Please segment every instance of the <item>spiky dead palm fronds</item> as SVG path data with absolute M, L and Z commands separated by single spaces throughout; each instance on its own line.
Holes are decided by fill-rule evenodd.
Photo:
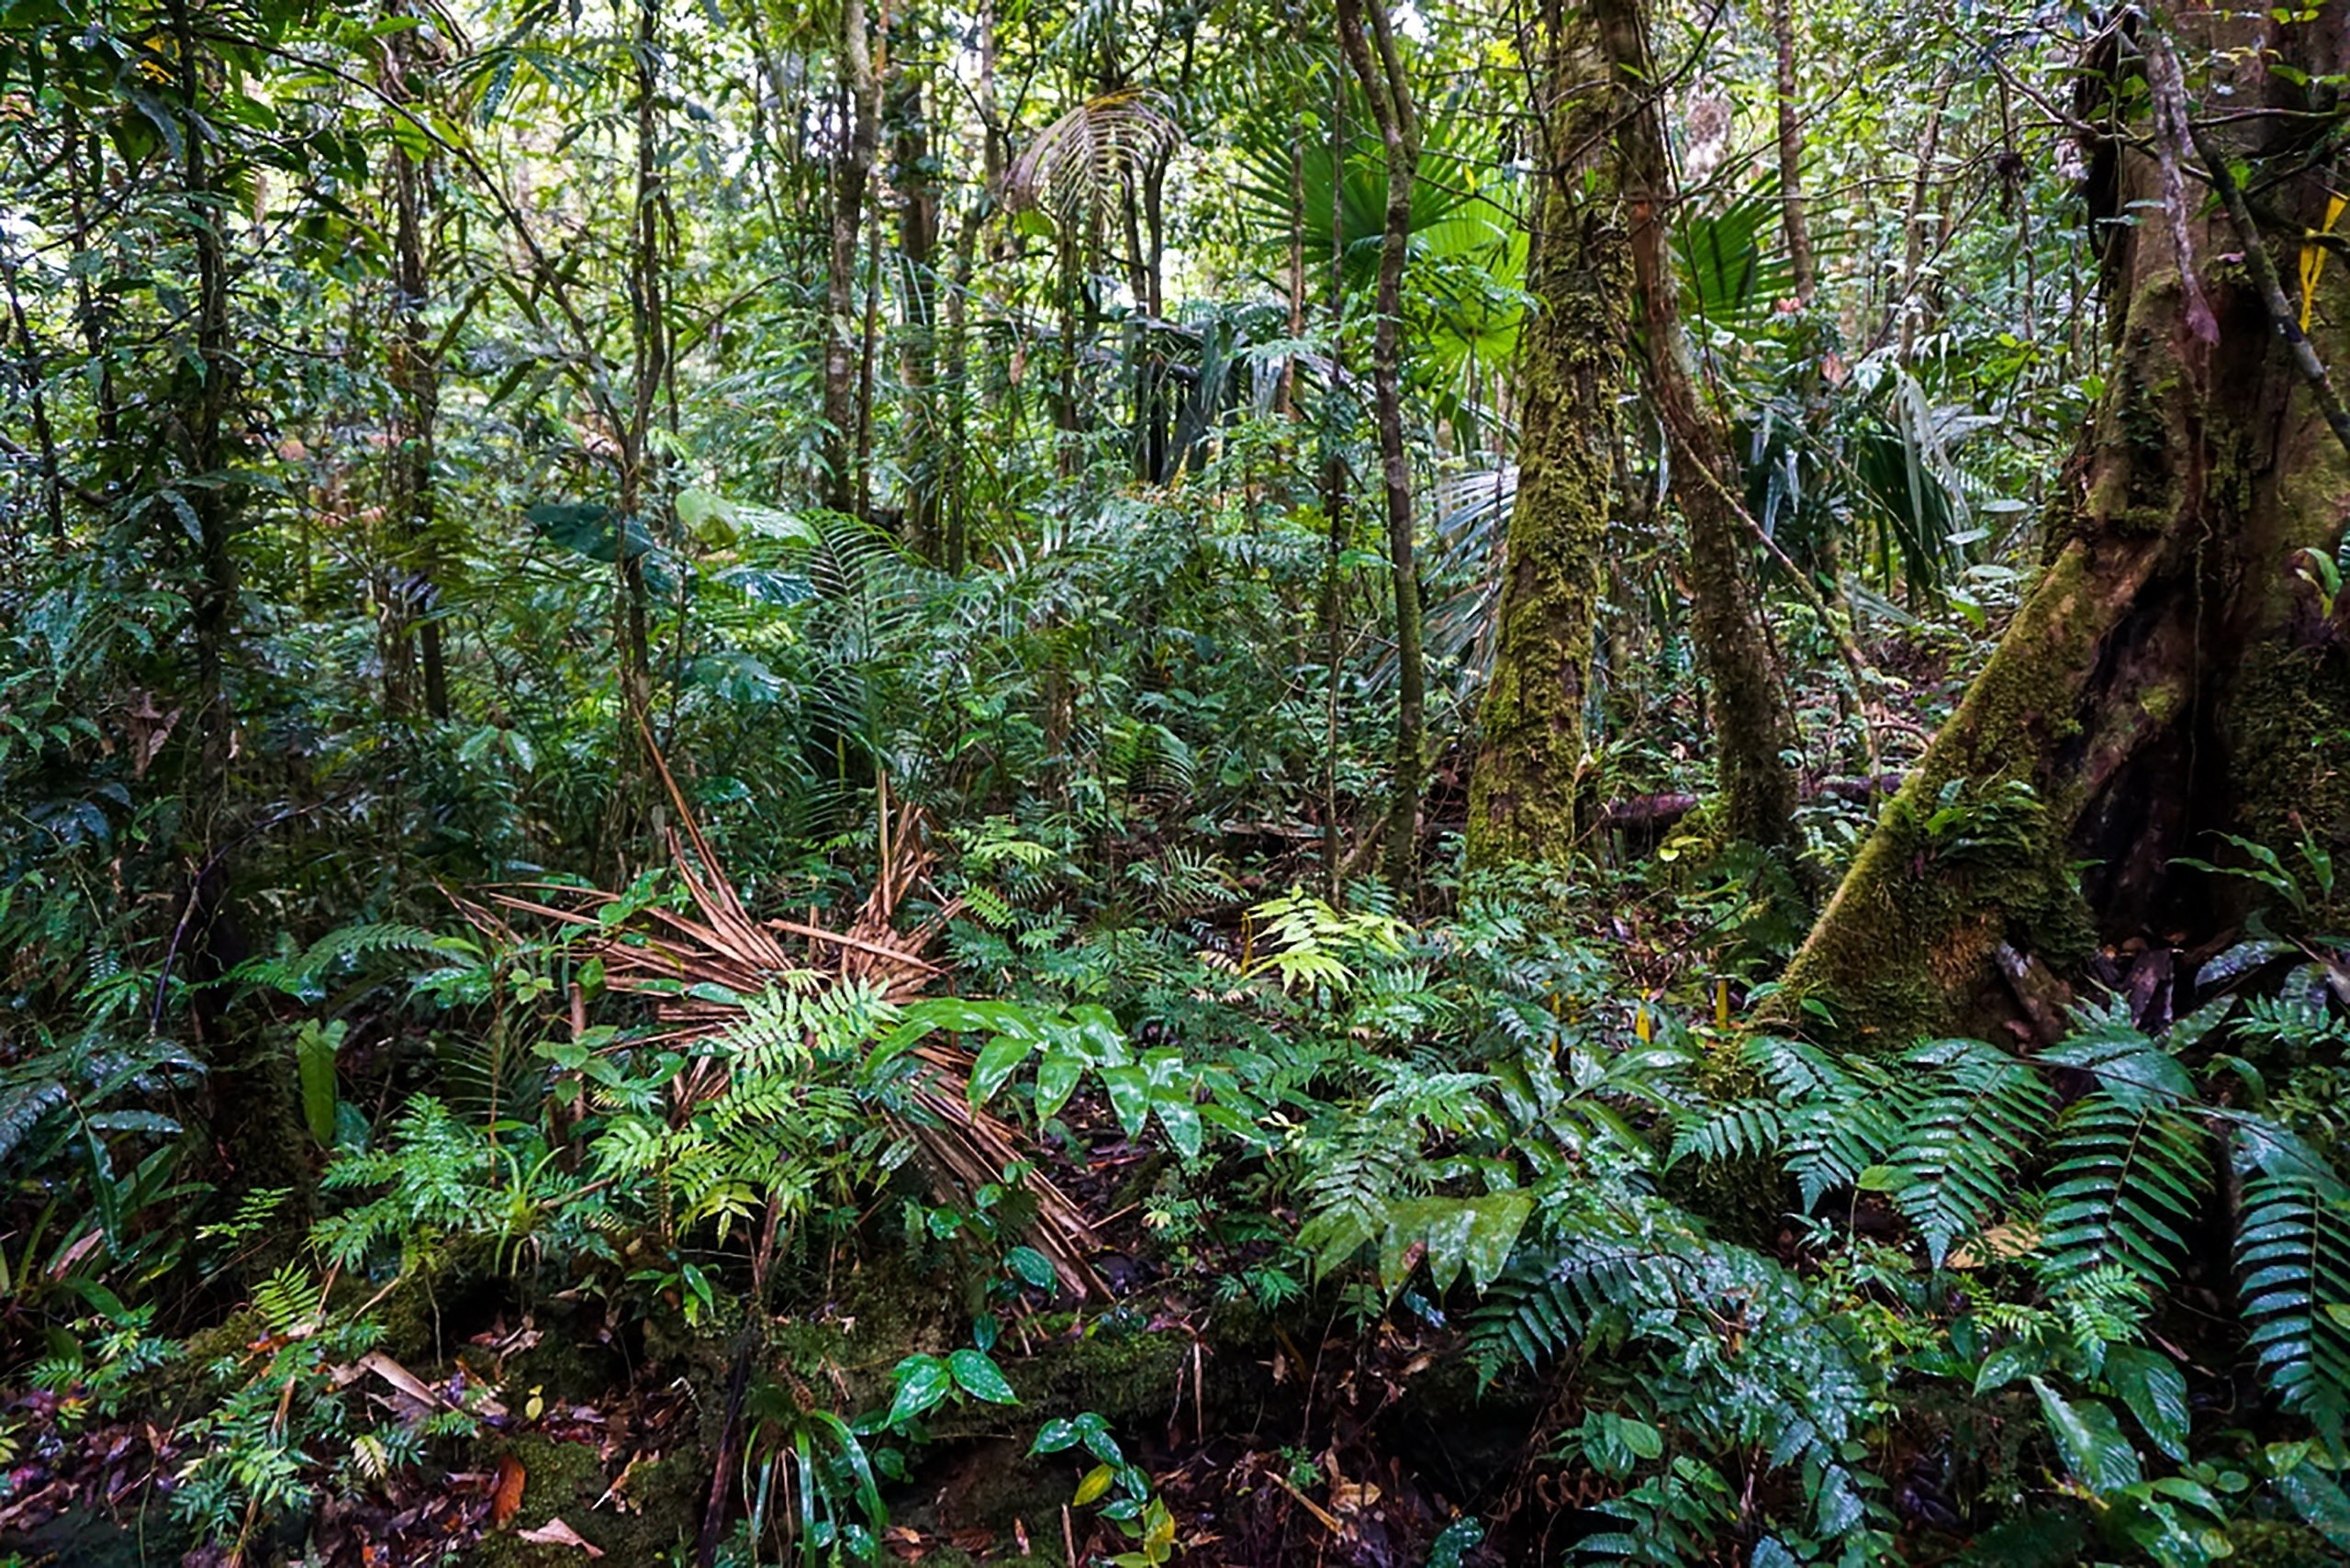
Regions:
M 623 895 L 595 890 L 559 905 L 500 889 L 488 892 L 495 905 L 596 934 L 586 949 L 602 963 L 608 990 L 652 997 L 662 1044 L 686 1045 L 723 1035 L 744 1020 L 748 1000 L 781 985 L 860 986 L 894 1003 L 914 1000 L 943 972 L 923 954 L 961 906 L 951 900 L 909 930 L 897 929 L 896 914 L 934 861 L 918 806 L 883 802 L 877 882 L 846 930 L 834 931 L 809 920 L 756 919 L 747 911 L 657 753 L 655 759 L 684 831 L 668 833 L 671 863 L 693 906 L 694 915 L 651 906 L 614 919 Z M 972 1057 L 957 1047 L 931 1038 L 910 1049 L 923 1066 L 911 1094 L 923 1116 L 902 1124 L 941 1197 L 963 1202 L 1025 1159 L 1013 1128 L 968 1103 Z M 1053 1263 L 1064 1284 L 1085 1294 L 1108 1294 L 1088 1260 L 1097 1248 L 1090 1221 L 1048 1179 L 1031 1173 L 1024 1183 L 1037 1210 L 1032 1241 Z M 679 1115 L 728 1091 L 725 1063 L 708 1056 L 693 1059 L 671 1085 Z

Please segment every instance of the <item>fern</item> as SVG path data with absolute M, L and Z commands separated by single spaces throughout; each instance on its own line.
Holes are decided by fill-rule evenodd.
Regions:
M 446 956 L 453 952 L 471 952 L 470 944 L 409 925 L 387 923 L 356 924 L 337 928 L 297 954 L 290 949 L 249 959 L 232 971 L 231 978 L 241 983 L 312 1002 L 326 1001 L 325 980 L 342 964 L 394 954 Z
M 1775 1091 L 1780 1104 L 1780 1142 L 1786 1171 L 1797 1182 L 1806 1210 L 1815 1207 L 1826 1193 L 1853 1185 L 1863 1170 L 1876 1164 L 1900 1141 L 1908 1091 L 1890 1080 L 1875 1064 L 1864 1060 L 1842 1061 L 1808 1043 L 1759 1036 L 1747 1043 L 1741 1056 Z
M 2043 1137 L 2053 1113 L 2053 1097 L 2028 1065 L 1978 1040 L 1945 1039 L 1927 1043 L 1906 1054 L 1903 1063 L 1934 1079 L 1935 1085 L 1906 1119 L 1899 1153 L 1891 1163 L 1898 1182 L 1893 1193 L 1895 1204 L 1924 1239 L 1931 1265 L 1939 1270 L 1954 1241 L 1986 1226 L 2008 1198 L 2013 1174 Z
M 63 1105 L 69 1097 L 65 1083 L 43 1073 L 26 1077 L 0 1088 L 0 1160 L 6 1160 L 50 1113 Z
M 2167 1043 L 2158 1044 L 2132 1023 L 2126 1000 L 2117 999 L 2101 1007 L 2078 1007 L 2073 1014 L 2074 1031 L 2064 1043 L 2042 1054 L 2039 1061 L 2094 1075 L 2102 1094 L 2118 1103 L 2138 1109 L 2177 1105 L 2194 1098 L 2196 1086 L 2184 1067 L 2170 1053 L 2184 1048 L 2220 1015 L 2208 1010 L 2181 1022 Z
M 1621 1370 L 1630 1350 L 1643 1352 L 1632 1370 L 1647 1399 L 1719 1450 L 1760 1450 L 1773 1468 L 1800 1468 L 1821 1534 L 1841 1535 L 1863 1518 L 1862 1482 L 1846 1465 L 1845 1447 L 1862 1428 L 1874 1394 L 1875 1378 L 1833 1310 L 1778 1263 L 1743 1248 L 1707 1240 L 1647 1207 L 1617 1217 L 1619 1235 L 1578 1235 L 1520 1258 L 1498 1282 L 1471 1324 L 1469 1347 L 1483 1375 L 1491 1377 L 1514 1358 L 1535 1365 L 1570 1349 L 1604 1354 Z
M 1785 1125 L 1778 1110 L 1768 1103 L 1744 1100 L 1718 1107 L 1699 1122 L 1677 1129 L 1669 1154 L 1669 1163 L 1693 1156 L 1705 1161 L 1723 1161 L 1777 1153 L 1785 1135 Z
M 254 1305 L 272 1335 L 292 1338 L 315 1327 L 321 1315 L 324 1295 L 318 1282 L 301 1265 L 289 1262 L 258 1286 L 254 1294 Z
M 2248 1170 L 2234 1249 L 2250 1345 L 2264 1378 L 2286 1408 L 2306 1417 L 2338 1448 L 2350 1423 L 2350 1191 L 2323 1161 L 2281 1127 L 2247 1117 L 2243 1124 Z
M 1310 1172 L 1305 1182 L 1307 1216 L 1299 1232 L 1299 1244 L 1315 1257 L 1317 1272 L 1327 1273 L 1386 1231 L 1389 1214 L 1399 1201 L 1427 1191 L 1429 1177 L 1411 1124 L 1382 1117 L 1360 1117 L 1326 1152 L 1309 1149 Z
M 2119 1264 L 2158 1291 L 2169 1283 L 2182 1243 L 2181 1227 L 2190 1220 L 2209 1179 L 2200 1129 L 2181 1113 L 2162 1103 L 2136 1104 L 2099 1092 L 2074 1103 L 2060 1120 L 2042 1236 L 2047 1276 L 2060 1285 L 2106 1264 Z

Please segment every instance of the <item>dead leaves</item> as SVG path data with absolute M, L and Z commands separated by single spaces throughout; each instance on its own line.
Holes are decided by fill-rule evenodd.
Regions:
M 498 1457 L 493 1488 L 490 1518 L 492 1529 L 503 1529 L 512 1521 L 520 1510 L 527 1482 L 527 1468 L 510 1453 Z
M 516 1539 L 538 1544 L 576 1547 L 585 1551 L 590 1559 L 601 1558 L 604 1552 L 584 1538 L 559 1518 L 551 1518 L 543 1526 L 518 1530 Z

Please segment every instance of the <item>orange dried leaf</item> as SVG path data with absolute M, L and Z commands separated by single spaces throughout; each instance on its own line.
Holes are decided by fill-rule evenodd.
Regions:
M 512 1520 L 520 1509 L 527 1478 L 526 1468 L 519 1460 L 509 1454 L 499 1456 L 493 1489 L 491 1520 L 493 1528 L 502 1529 Z

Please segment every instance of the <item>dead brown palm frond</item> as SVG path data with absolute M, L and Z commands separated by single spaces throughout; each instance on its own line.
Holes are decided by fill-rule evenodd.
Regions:
M 810 983 L 863 986 L 893 1003 L 917 998 L 944 971 L 923 955 L 961 906 L 950 900 L 909 930 L 897 929 L 895 916 L 934 861 L 919 808 L 906 802 L 892 808 L 883 785 L 879 865 L 874 888 L 845 931 L 834 931 L 809 920 L 756 919 L 746 910 L 656 752 L 655 760 L 684 832 L 667 833 L 671 863 L 693 906 L 693 914 L 648 906 L 616 921 L 608 913 L 624 902 L 621 894 L 532 885 L 488 890 L 495 906 L 597 934 L 585 946 L 602 964 L 608 990 L 653 997 L 660 1044 L 688 1044 L 722 1034 L 745 1018 L 745 1004 L 727 999 L 760 997 L 772 987 Z M 912 1092 L 926 1119 L 904 1125 L 942 1198 L 964 1201 L 1025 1159 L 1012 1127 L 969 1103 L 970 1053 L 934 1038 L 912 1047 L 923 1070 Z M 1039 1174 L 1024 1182 L 1037 1209 L 1032 1241 L 1052 1262 L 1065 1285 L 1084 1294 L 1107 1294 L 1088 1258 L 1097 1249 L 1091 1224 L 1074 1204 Z M 681 1114 L 727 1091 L 724 1063 L 708 1056 L 695 1059 L 672 1084 L 673 1102 Z M 492 912 L 458 901 L 470 918 L 490 929 L 503 924 Z M 527 893 L 570 896 L 559 904 Z

